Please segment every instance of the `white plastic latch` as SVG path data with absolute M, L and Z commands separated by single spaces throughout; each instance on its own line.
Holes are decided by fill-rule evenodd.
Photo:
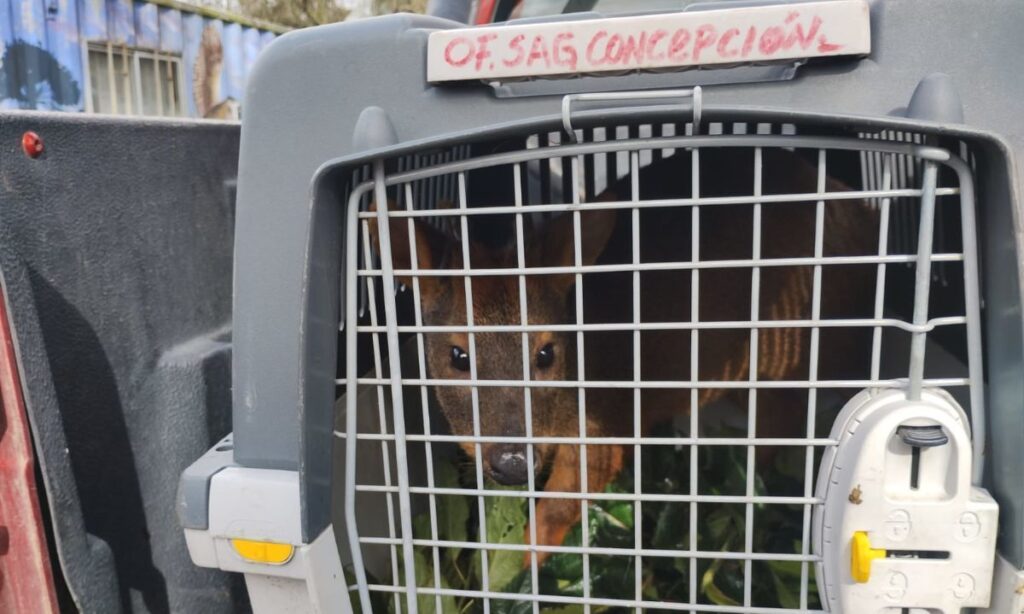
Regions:
M 899 611 L 903 608 L 921 608 L 934 613 L 957 614 L 964 608 L 988 606 L 992 587 L 998 507 L 986 490 L 971 485 L 971 440 L 967 416 L 953 398 L 942 390 L 925 390 L 920 401 L 909 401 L 904 390 L 871 390 L 861 392 L 848 403 L 834 424 L 831 437 L 839 443 L 825 452 L 815 494 L 824 502 L 815 512 L 813 543 L 820 560 L 817 567 L 818 588 L 826 611 L 863 614 Z

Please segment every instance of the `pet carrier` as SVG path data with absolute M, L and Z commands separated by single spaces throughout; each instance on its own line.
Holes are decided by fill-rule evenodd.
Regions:
M 270 46 L 253 73 L 243 127 L 238 192 L 233 342 L 233 432 L 182 475 L 178 508 L 191 555 L 197 565 L 244 573 L 255 611 L 470 611 L 903 612 L 1020 611 L 1024 562 L 1022 331 L 1018 186 L 1021 84 L 1006 78 L 1007 57 L 1017 57 L 1024 13 L 1012 2 L 836 0 L 792 3 L 685 3 L 669 12 L 608 16 L 615 6 L 471 29 L 437 18 L 400 15 L 289 33 Z

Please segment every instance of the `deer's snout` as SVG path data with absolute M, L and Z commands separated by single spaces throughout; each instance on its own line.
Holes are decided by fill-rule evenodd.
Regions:
M 522 485 L 528 481 L 528 473 L 530 469 L 528 465 L 525 445 L 501 444 L 491 447 L 486 456 L 490 475 L 497 482 L 504 485 Z

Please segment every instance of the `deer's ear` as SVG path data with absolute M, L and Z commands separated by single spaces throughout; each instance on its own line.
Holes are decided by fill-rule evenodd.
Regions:
M 441 262 L 444 251 L 450 248 L 450 240 L 437 230 L 414 218 L 411 224 L 414 230 L 413 237 L 415 245 L 416 269 L 434 269 Z M 413 269 L 409 230 L 409 218 L 394 217 L 388 220 L 392 268 L 397 269 Z M 441 277 L 420 277 L 420 291 L 424 301 L 432 300 L 439 294 Z M 373 249 L 377 254 L 381 254 L 380 235 L 377 220 L 371 217 L 368 221 L 368 229 Z M 412 288 L 412 277 L 407 275 L 398 275 L 397 280 L 408 287 Z M 372 203 L 369 211 L 376 211 L 376 203 Z M 389 209 L 394 204 L 389 201 Z
M 530 250 L 532 258 L 531 266 L 571 266 L 575 264 L 575 249 L 574 216 L 569 212 L 549 222 L 541 232 L 539 242 Z M 592 265 L 602 253 L 610 240 L 616 224 L 618 211 L 613 209 L 594 210 L 580 213 L 581 264 L 585 266 Z M 574 284 L 575 275 L 552 276 L 554 281 L 562 286 L 562 290 L 567 291 Z

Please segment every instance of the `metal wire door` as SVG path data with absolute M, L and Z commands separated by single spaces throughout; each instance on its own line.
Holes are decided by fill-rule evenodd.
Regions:
M 753 134 L 702 136 L 678 135 L 548 145 L 388 174 L 384 160 L 374 162 L 371 178 L 352 189 L 347 206 L 345 323 L 347 356 L 345 429 L 335 434 L 346 442 L 345 521 L 362 611 L 385 602 L 396 611 L 445 610 L 457 599 L 466 607 L 507 612 L 511 603 L 536 612 L 546 607 L 619 608 L 705 612 L 816 611 L 810 532 L 816 467 L 821 450 L 837 443 L 820 435 L 819 412 L 826 391 L 903 388 L 915 399 L 925 387 L 942 387 L 958 395 L 971 410 L 978 478 L 984 437 L 980 332 L 973 192 L 969 166 L 946 150 L 912 143 L 846 138 Z M 569 324 L 530 324 L 526 284 L 532 276 L 570 275 L 581 286 L 586 273 L 622 273 L 634 278 L 632 322 L 587 323 L 582 290 L 574 293 Z M 576 493 L 544 491 L 531 470 L 524 490 L 495 489 L 485 478 L 481 446 L 500 443 L 526 444 L 527 466 L 533 468 L 537 445 L 578 445 L 582 488 Z M 413 221 L 431 218 L 452 221 L 460 257 L 455 267 L 420 268 L 411 244 L 412 264 L 403 270 L 394 264 L 393 228 L 405 224 L 412 244 Z M 581 253 L 581 216 L 590 211 L 627 209 L 632 220 L 632 261 L 618 264 L 586 264 Z M 685 208 L 691 231 L 689 257 L 669 262 L 644 262 L 640 255 L 640 213 L 658 207 Z M 752 242 L 747 259 L 702 259 L 700 236 L 714 207 L 749 206 Z M 833 268 L 865 266 L 873 271 L 872 313 L 856 318 L 830 318 L 822 313 L 824 278 Z M 870 237 L 871 253 L 839 256 L 826 253 L 826 209 L 858 200 L 877 214 L 878 230 Z M 527 266 L 528 216 L 537 213 L 570 215 L 575 254 L 570 265 Z M 823 331 L 865 329 L 871 340 L 865 378 L 823 379 L 818 372 Z M 700 318 L 701 277 L 738 268 L 750 275 L 747 318 L 710 322 Z M 640 276 L 651 271 L 679 272 L 690 278 L 688 317 L 675 321 L 644 322 Z M 768 380 L 759 377 L 757 347 L 777 329 L 802 330 L 810 352 L 806 377 Z M 809 318 L 772 318 L 760 310 L 761 280 L 781 266 L 807 269 Z M 813 220 L 810 256 L 767 257 L 766 217 L 784 203 L 810 208 Z M 744 150 L 752 157 L 753 190 L 742 194 L 709 197 L 701 193 L 702 158 L 721 148 Z M 531 335 L 554 329 L 575 335 L 578 376 L 571 381 L 539 381 L 531 377 Z M 600 382 L 584 377 L 586 333 L 611 330 L 629 336 L 633 378 Z M 505 268 L 479 268 L 470 259 L 470 220 L 495 215 L 514 216 L 513 263 Z M 644 381 L 640 364 L 642 334 L 688 335 L 689 372 L 673 380 Z M 768 439 L 757 432 L 759 391 L 782 389 L 802 396 L 803 435 Z M 714 330 L 742 330 L 751 363 L 741 378 L 704 380 L 700 364 Z M 817 188 L 789 193 L 764 193 L 764 157 L 775 150 L 809 151 Z M 531 398 L 541 388 L 568 388 L 576 393 L 577 432 L 556 436 L 534 434 Z M 603 445 L 628 447 L 634 490 L 587 492 L 587 453 Z M 484 434 L 481 393 L 491 386 L 522 390 L 525 432 L 513 437 Z M 656 437 L 641 431 L 642 393 L 652 389 L 685 391 L 691 410 L 678 416 L 683 431 Z M 481 335 L 500 333 L 521 337 L 522 379 L 490 380 L 479 377 Z M 732 436 L 707 436 L 703 390 L 746 390 L 745 432 Z M 537 508 L 547 498 L 580 502 L 579 544 L 540 544 L 537 540 Z M 612 438 L 587 435 L 587 406 L 606 390 L 628 390 L 631 400 L 622 410 L 632 416 L 633 433 Z M 460 278 L 467 312 L 465 322 L 437 324 L 425 321 L 421 282 L 438 278 Z M 519 294 L 511 298 L 518 323 L 494 325 L 474 319 L 474 290 L 491 277 L 513 278 Z M 690 173 L 691 194 L 667 199 L 641 198 L 642 168 L 653 156 L 677 156 L 680 174 Z M 783 495 L 765 492 L 758 478 L 758 451 L 765 448 L 797 450 L 801 490 Z M 425 336 L 456 333 L 466 335 L 469 373 L 461 380 L 429 373 Z M 428 409 L 431 390 L 452 386 L 471 390 L 472 433 L 449 434 Z M 602 504 L 625 503 L 632 511 L 631 544 L 612 547 L 593 542 L 589 529 Z M 523 186 L 529 165 L 558 159 L 570 188 L 559 203 L 528 198 Z M 489 541 L 487 524 L 496 499 L 524 500 L 527 523 L 522 543 Z M 659 470 L 645 453 L 654 449 L 673 451 L 689 462 L 679 492 L 644 492 L 642 475 Z M 743 481 L 736 492 L 716 494 L 701 463 L 703 450 L 736 449 Z M 731 547 L 703 548 L 701 514 L 714 505 L 733 506 L 743 521 Z M 467 197 L 467 176 L 493 167 L 512 170 L 507 204 L 478 206 Z M 861 190 L 828 191 L 830 155 L 849 151 L 870 162 L 870 178 Z M 645 544 L 644 506 L 674 510 L 687 520 L 675 548 Z M 794 516 L 798 538 L 790 551 L 758 551 L 759 536 L 777 528 L 759 524 L 776 505 Z M 578 555 L 582 569 L 576 593 L 544 590 L 544 556 Z M 941 329 L 957 330 L 967 348 L 956 369 L 930 370 L 928 336 Z M 476 449 L 463 482 L 441 485 L 433 449 L 454 442 Z M 754 586 L 761 568 L 776 563 L 793 571 L 793 589 L 776 603 L 760 603 Z M 459 541 L 444 536 L 443 498 L 467 497 L 478 529 Z M 451 208 L 420 209 L 413 187 L 440 177 L 452 182 L 457 200 Z M 473 552 L 479 585 L 453 587 L 441 572 L 450 551 Z M 586 193 L 587 174 L 612 162 L 608 184 L 620 176 L 630 191 L 599 202 Z M 609 594 L 595 588 L 603 560 L 627 559 L 629 592 Z M 962 301 L 935 306 L 928 295 L 939 270 L 964 280 Z M 916 211 L 914 251 L 893 249 L 890 220 L 902 215 L 900 208 Z M 888 310 L 894 273 L 912 280 L 912 311 L 906 316 Z M 524 567 L 517 587 L 497 585 L 491 563 L 512 552 Z M 955 208 L 961 233 L 934 250 L 935 217 Z M 676 562 L 677 586 L 656 594 L 647 576 L 655 564 Z M 716 596 L 707 583 L 708 569 L 733 568 L 736 587 L 731 596 Z M 390 578 L 368 578 L 363 552 L 378 547 L 389 564 Z M 367 504 L 386 517 L 386 535 L 361 532 L 359 519 Z M 399 278 L 411 279 L 412 322 L 400 323 L 401 301 L 393 291 Z M 376 400 L 376 426 L 369 430 L 359 421 L 360 397 Z M 356 351 L 361 340 L 373 348 L 370 372 L 360 374 Z M 409 390 L 419 402 L 422 428 L 407 428 Z M 883 344 L 887 335 L 907 337 L 907 350 L 892 354 Z M 371 221 L 379 228 L 380 268 L 373 267 Z M 366 292 L 366 320 L 359 321 L 359 292 Z M 415 358 L 408 364 L 401 363 L 404 339 Z M 425 483 L 415 483 L 411 469 L 425 470 Z M 886 373 L 885 361 L 900 364 L 895 373 Z M 380 463 L 367 479 L 366 462 Z M 371 461 L 366 446 L 379 447 Z

